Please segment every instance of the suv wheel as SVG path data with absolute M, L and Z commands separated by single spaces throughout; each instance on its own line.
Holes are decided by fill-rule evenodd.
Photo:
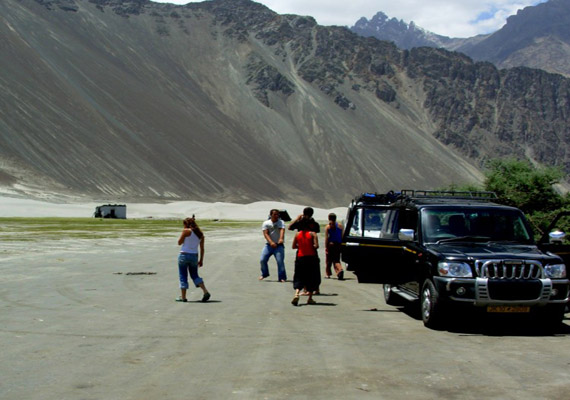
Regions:
M 392 285 L 388 284 L 384 284 L 383 287 L 384 298 L 387 305 L 394 306 L 398 305 L 401 303 L 399 301 L 400 299 L 398 295 L 392 291 Z
M 439 298 L 439 294 L 431 280 L 427 279 L 424 283 L 420 298 L 420 302 L 422 319 L 425 326 L 432 329 L 437 329 L 442 327 L 443 323 L 442 324 L 443 318 L 442 316 L 443 312 L 443 308 Z

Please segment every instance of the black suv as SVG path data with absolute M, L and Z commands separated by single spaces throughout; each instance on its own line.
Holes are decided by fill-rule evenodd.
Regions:
M 447 322 L 457 306 L 474 306 L 489 313 L 520 313 L 535 314 L 545 323 L 553 327 L 561 324 L 569 294 L 569 283 L 566 266 L 560 257 L 547 250 L 543 252 L 535 243 L 528 223 L 521 210 L 495 203 L 497 197 L 491 192 L 454 192 L 405 190 L 399 193 L 377 194 L 364 194 L 354 199 L 349 206 L 343 236 L 342 259 L 356 275 L 360 283 L 383 283 L 386 303 L 393 306 L 403 299 L 419 302 L 423 322 L 427 327 L 438 328 Z

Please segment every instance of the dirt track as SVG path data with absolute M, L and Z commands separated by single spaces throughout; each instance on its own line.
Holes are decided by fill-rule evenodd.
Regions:
M 0 399 L 282 399 L 410 399 L 561 399 L 570 397 L 570 320 L 554 335 L 542 335 L 519 326 L 498 328 L 469 325 L 450 331 L 430 331 L 408 312 L 384 305 L 379 285 L 359 285 L 350 272 L 346 281 L 324 280 L 317 305 L 293 307 L 290 303 L 293 292 L 291 283 L 277 283 L 275 261 L 270 261 L 271 278 L 258 282 L 261 233 L 255 228 L 238 234 L 221 231 L 207 233 L 205 267 L 200 271 L 213 297 L 209 303 L 199 303 L 200 293 L 192 289 L 190 303 L 177 303 L 176 238 L 125 240 L 116 242 L 60 243 L 58 247 L 30 248 L 31 252 L 10 258 L 0 256 L 0 340 L 2 344 L 2 362 L 0 366 Z M 293 252 L 289 248 L 285 259 L 290 280 L 293 273 Z

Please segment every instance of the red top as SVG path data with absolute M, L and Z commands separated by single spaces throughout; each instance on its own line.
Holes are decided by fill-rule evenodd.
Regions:
M 317 250 L 313 247 L 314 240 L 310 231 L 301 231 L 296 235 L 297 242 L 297 246 L 298 250 L 297 255 L 299 257 L 309 256 L 313 256 L 317 255 Z

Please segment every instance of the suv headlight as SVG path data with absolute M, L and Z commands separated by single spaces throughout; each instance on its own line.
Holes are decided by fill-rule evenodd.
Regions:
M 443 261 L 438 263 L 438 272 L 440 276 L 453 277 L 473 277 L 472 271 L 471 267 L 467 264 L 462 262 L 448 262 Z
M 547 265 L 544 267 L 544 271 L 547 278 L 564 278 L 567 276 L 566 272 L 566 268 L 565 264 L 554 264 L 550 265 Z

